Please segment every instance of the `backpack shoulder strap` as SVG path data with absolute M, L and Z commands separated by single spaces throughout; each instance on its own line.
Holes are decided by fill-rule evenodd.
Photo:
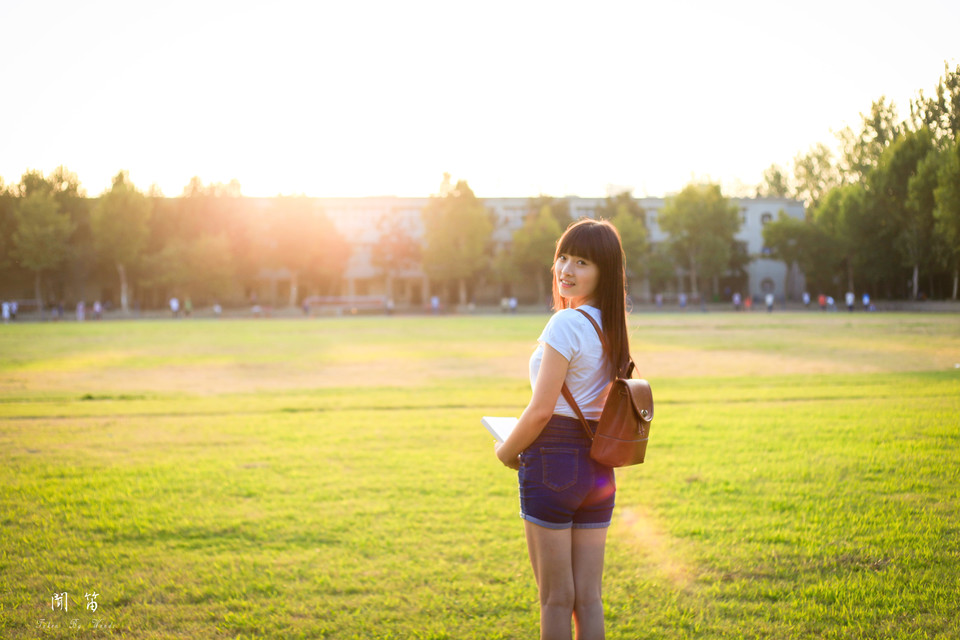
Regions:
M 564 382 L 561 389 L 562 394 L 569 406 L 573 409 L 577 416 L 588 437 L 592 440 L 594 436 L 593 432 L 590 428 L 586 419 L 565 382 Z
M 598 324 L 590 314 L 579 308 L 575 309 L 585 317 L 586 317 L 593 326 L 600 340 L 605 353 L 608 353 L 608 348 L 606 340 Z M 628 361 L 627 368 L 622 377 L 630 379 L 637 367 L 631 357 Z M 617 374 L 619 377 L 620 373 L 618 370 Z

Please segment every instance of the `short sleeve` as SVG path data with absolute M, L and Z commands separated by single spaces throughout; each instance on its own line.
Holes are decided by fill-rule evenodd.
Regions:
M 579 315 L 575 310 L 566 309 L 558 312 L 551 317 L 538 340 L 540 343 L 548 345 L 561 354 L 566 360 L 571 361 L 581 348 L 581 334 L 576 323 Z

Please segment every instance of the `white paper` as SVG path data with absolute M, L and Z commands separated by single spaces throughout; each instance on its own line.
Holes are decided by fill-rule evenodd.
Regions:
M 481 418 L 481 423 L 495 438 L 499 442 L 504 442 L 517 424 L 518 419 L 514 417 L 492 417 L 486 416 Z

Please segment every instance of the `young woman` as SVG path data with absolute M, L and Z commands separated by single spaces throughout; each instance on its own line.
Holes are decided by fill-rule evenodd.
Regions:
M 575 413 L 560 394 L 564 381 L 594 430 L 613 378 L 624 371 L 630 358 L 626 320 L 624 258 L 619 233 L 609 222 L 584 219 L 572 224 L 558 241 L 554 264 L 553 291 L 554 314 L 545 327 L 529 363 L 533 396 L 508 439 L 496 448 L 497 457 L 505 465 L 519 471 L 520 504 L 529 553 L 539 591 L 541 639 L 570 639 L 572 617 L 578 640 L 604 638 L 604 618 L 601 590 L 606 534 L 614 507 L 615 484 L 613 470 L 595 462 L 589 457 L 590 441 Z M 602 328 L 609 350 L 606 354 L 593 326 L 577 309 L 587 311 Z

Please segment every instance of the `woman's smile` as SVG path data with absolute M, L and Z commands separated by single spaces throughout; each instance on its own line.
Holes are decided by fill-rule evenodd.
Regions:
M 554 266 L 556 282 L 561 296 L 575 302 L 574 306 L 587 302 L 595 292 L 599 276 L 599 270 L 596 264 L 580 256 L 569 254 L 560 254 Z

